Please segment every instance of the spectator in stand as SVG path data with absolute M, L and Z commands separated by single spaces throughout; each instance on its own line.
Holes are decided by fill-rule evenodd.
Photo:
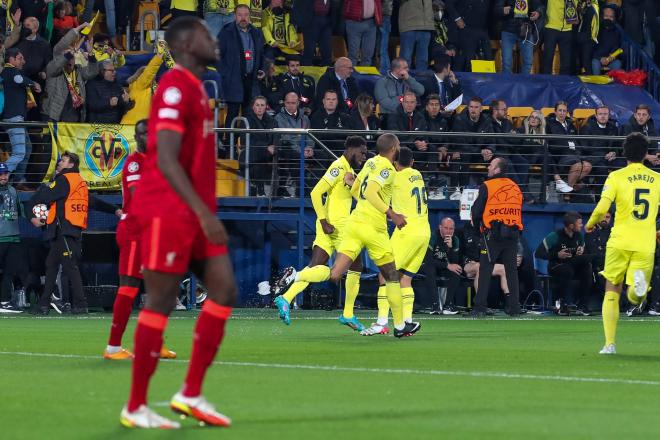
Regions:
M 203 5 L 203 17 L 207 24 L 212 35 L 217 36 L 224 26 L 235 21 L 234 9 L 239 4 L 247 5 L 249 8 L 250 0 L 226 0 L 222 1 L 214 0 L 204 0 Z
M 393 13 L 393 0 L 381 0 L 382 8 L 382 24 L 378 27 L 379 39 L 379 57 L 380 61 L 379 68 L 381 75 L 386 75 L 390 67 L 389 44 L 389 39 L 391 31 L 391 17 Z
M 647 136 L 653 137 L 657 136 L 657 134 L 651 114 L 651 110 L 649 106 L 645 104 L 639 104 L 636 108 L 634 113 L 626 124 L 623 125 L 622 130 L 622 136 L 626 136 L 633 132 L 640 132 Z M 651 166 L 656 167 L 660 166 L 660 150 L 656 146 L 655 150 L 649 152 L 646 157 L 646 160 Z
M 435 94 L 431 94 L 426 96 L 425 107 L 425 116 L 428 131 L 437 132 L 446 132 L 449 128 L 449 120 L 443 116 L 441 111 L 442 107 L 440 95 Z
M 46 77 L 46 67 L 52 58 L 52 49 L 49 43 L 44 38 L 39 35 L 39 21 L 34 17 L 28 16 L 23 22 L 21 33 L 21 38 L 15 47 L 18 48 L 25 58 L 25 65 L 22 73 L 33 81 L 37 82 L 43 87 Z
M 278 90 L 281 97 L 279 101 L 281 106 L 285 95 L 292 91 L 297 93 L 301 101 L 300 106 L 307 115 L 311 114 L 315 106 L 314 98 L 315 90 L 315 83 L 312 77 L 304 74 L 300 69 L 301 65 L 301 60 L 299 56 L 295 55 L 291 55 L 287 57 L 287 72 L 283 73 L 277 78 L 278 84 Z
M 159 40 L 156 47 L 156 52 L 147 65 L 140 68 L 132 76 L 127 79 L 129 99 L 136 104 L 130 109 L 126 113 L 121 120 L 121 124 L 125 124 L 134 125 L 141 120 L 148 119 L 150 112 L 152 99 L 156 84 L 156 76 L 163 62 L 165 53 L 169 52 L 167 44 L 164 40 Z
M 356 98 L 355 107 L 349 117 L 349 127 L 351 130 L 380 131 L 380 120 L 374 113 L 375 107 L 373 97 L 367 94 L 361 94 Z M 368 142 L 370 148 L 375 147 L 375 142 L 376 135 L 366 134 L 366 132 L 363 136 Z
M 248 165 L 250 168 L 250 181 L 256 187 L 256 196 L 267 196 L 269 197 L 273 195 L 273 186 L 276 181 L 277 171 L 274 165 L 274 159 L 277 153 L 277 149 L 275 145 L 275 137 L 272 132 L 262 132 L 250 134 L 250 156 Z M 246 115 L 250 129 L 271 130 L 277 127 L 275 119 L 266 112 L 267 108 L 267 99 L 261 95 L 254 98 L 251 108 Z M 242 150 L 239 160 L 242 166 L 246 166 L 245 150 Z
M 353 64 L 349 58 L 341 57 L 335 60 L 334 69 L 328 69 L 319 79 L 316 90 L 316 97 L 315 102 L 320 103 L 325 95 L 325 91 L 330 89 L 338 92 L 339 96 L 339 103 L 338 108 L 340 112 L 347 113 L 354 109 L 355 100 L 361 92 L 355 79 L 351 76 L 353 72 Z
M 550 261 L 548 265 L 552 292 L 556 298 L 556 311 L 561 315 L 568 315 L 568 305 L 565 299 L 567 283 L 577 281 L 579 285 L 576 291 L 579 297 L 579 303 L 578 314 L 586 316 L 590 315 L 589 304 L 589 298 L 592 281 L 591 256 L 585 255 L 585 240 L 582 231 L 582 217 L 578 212 L 570 211 L 565 214 L 563 219 L 564 227 L 546 236 L 537 250 L 537 255 Z
M 435 95 L 439 98 L 444 117 L 448 118 L 453 115 L 453 112 L 444 112 L 444 108 L 462 94 L 462 88 L 457 78 L 451 68 L 450 58 L 446 56 L 442 56 L 436 60 L 433 66 L 434 75 L 423 80 L 425 99 L 431 94 Z
M 264 76 L 258 80 L 259 85 L 260 95 L 266 97 L 268 105 L 267 111 L 271 116 L 277 113 L 282 105 L 283 99 L 279 89 L 279 75 L 275 76 L 275 70 L 274 61 L 266 59 L 264 62 Z
M 332 28 L 332 10 L 337 6 L 336 2 L 329 0 L 294 0 L 291 15 L 291 20 L 302 33 L 304 44 L 302 62 L 303 66 L 312 66 L 315 53 L 318 45 L 321 56 L 321 66 L 330 66 L 332 61 L 332 50 L 331 46 Z
M 425 90 L 423 85 L 410 75 L 408 63 L 405 59 L 399 57 L 393 59 L 391 63 L 391 69 L 386 76 L 379 78 L 375 84 L 374 93 L 376 100 L 380 106 L 381 113 L 383 121 L 383 126 L 388 127 L 389 125 L 387 119 L 390 115 L 394 115 L 399 111 L 405 92 L 411 91 L 418 97 L 422 96 Z
M 512 168 L 509 172 L 510 177 L 519 185 L 522 192 L 525 203 L 532 203 L 536 202 L 529 190 L 529 170 L 530 164 L 527 159 L 521 154 L 519 148 L 520 144 L 519 140 L 496 137 L 495 143 L 497 144 L 498 154 L 505 157 L 511 162 Z M 500 134 L 517 134 L 511 121 L 508 117 L 508 108 L 507 103 L 503 100 L 494 100 L 491 104 L 492 125 L 493 133 Z
M 197 16 L 198 0 L 170 0 L 170 11 L 173 19 L 183 16 Z
M 415 70 L 421 72 L 426 71 L 428 67 L 429 46 L 432 33 L 435 29 L 432 3 L 427 0 L 408 0 L 401 3 L 399 11 L 400 53 L 400 57 L 406 59 L 408 65 L 413 66 L 413 51 L 415 54 Z
M 640 45 L 649 56 L 653 57 L 655 52 L 654 35 L 657 35 L 659 25 L 656 19 L 660 13 L 658 6 L 657 0 L 625 0 L 623 7 L 624 12 L 623 22 L 624 32 L 628 35 L 639 45 Z
M 457 30 L 454 24 L 450 25 L 444 1 L 440 0 L 434 0 L 432 5 L 433 9 L 434 30 L 431 37 L 430 48 L 430 53 L 431 59 L 435 62 L 442 57 L 447 56 L 453 61 L 456 56 L 456 46 L 455 42 L 457 37 Z
M 458 34 L 457 43 L 459 51 L 459 56 L 455 62 L 457 71 L 471 71 L 471 60 L 475 59 L 480 51 L 483 51 L 483 59 L 492 60 L 493 56 L 488 33 L 488 29 L 490 8 L 490 0 L 446 0 L 446 5 L 451 18 L 455 23 L 458 28 Z
M 577 74 L 582 74 L 583 70 L 586 75 L 592 74 L 592 59 L 594 46 L 597 42 L 599 24 L 597 0 L 581 0 L 578 4 L 579 25 L 574 26 L 575 40 L 574 48 L 576 52 L 578 63 L 575 70 Z
M 447 146 L 440 138 L 432 137 L 430 140 L 429 151 L 438 151 L 438 156 L 430 155 L 427 161 L 434 161 L 437 157 L 437 163 L 430 164 L 430 170 L 434 172 L 429 179 L 429 187 L 437 188 L 449 186 L 450 180 L 449 175 L 456 175 L 459 165 L 452 161 L 453 154 L 449 154 Z M 433 94 L 426 97 L 424 115 L 427 126 L 427 131 L 434 132 L 445 132 L 449 130 L 448 125 L 449 120 L 443 116 L 441 111 L 440 96 Z M 440 198 L 435 189 L 430 192 L 429 198 Z M 435 173 L 440 170 L 440 174 Z
M 88 82 L 86 87 L 87 97 L 87 122 L 114 124 L 118 124 L 127 110 L 131 108 L 135 103 L 131 101 L 129 95 L 126 91 L 116 79 L 116 68 L 111 60 L 106 60 L 100 63 L 100 75 L 95 79 Z
M 325 94 L 320 107 L 311 115 L 310 124 L 312 129 L 332 129 L 345 130 L 350 128 L 350 123 L 348 115 L 337 110 L 338 104 L 338 95 L 336 91 L 332 90 L 326 90 Z M 320 133 L 316 135 L 327 147 L 336 152 L 341 152 L 344 148 L 344 140 L 337 140 L 341 137 L 337 135 L 324 135 Z
M 614 70 L 618 70 L 622 68 L 622 62 L 617 58 L 621 55 L 615 53 L 621 48 L 621 39 L 618 31 L 615 26 L 616 18 L 616 10 L 612 7 L 605 7 L 602 11 L 602 19 L 596 45 L 593 51 L 591 66 L 592 74 L 599 75 L 604 67 Z
M 22 17 L 34 17 L 41 23 L 45 23 L 46 21 L 48 9 L 48 3 L 52 3 L 52 0 L 12 0 L 10 10 L 13 15 L 19 8 L 22 12 Z M 18 23 L 18 20 L 13 22 Z
M 621 155 L 621 148 L 618 141 L 612 140 L 597 140 L 595 141 L 585 141 L 585 146 L 589 148 L 584 151 L 589 155 L 589 160 L 593 168 L 592 176 L 597 187 L 596 194 L 600 194 L 600 188 L 604 183 L 609 171 L 625 166 L 627 162 Z M 596 114 L 590 117 L 580 131 L 580 135 L 585 135 L 611 137 L 619 135 L 619 128 L 615 121 L 611 119 L 610 109 L 605 105 L 601 105 L 596 108 Z
M 110 59 L 116 68 L 124 66 L 126 62 L 125 57 L 121 51 L 115 48 L 111 39 L 108 35 L 102 33 L 98 33 L 93 36 L 92 45 L 90 52 L 90 60 L 94 60 L 98 63 Z
M 271 0 L 269 7 L 263 10 L 261 27 L 266 45 L 264 56 L 271 59 L 277 60 L 293 53 L 301 54 L 303 41 L 299 40 L 297 32 L 294 26 L 291 22 L 291 15 L 283 6 L 283 0 Z
M 546 74 L 551 74 L 555 52 L 555 48 L 559 45 L 560 65 L 560 74 L 568 76 L 571 72 L 571 68 L 573 56 L 573 26 L 578 24 L 579 19 L 575 1 L 557 0 L 548 0 L 546 12 L 547 21 L 543 33 L 543 49 L 541 63 L 541 73 Z M 573 8 L 565 8 L 567 4 L 573 5 Z
M 404 92 L 402 101 L 396 114 L 390 115 L 387 121 L 386 129 L 396 131 L 407 132 L 428 131 L 426 119 L 423 111 L 417 109 L 417 95 L 411 91 Z M 412 135 L 405 135 L 399 134 L 398 136 L 402 146 L 406 146 L 414 152 L 414 168 L 423 172 L 430 171 L 433 160 L 431 154 L 430 145 L 426 136 Z
M 250 24 L 250 9 L 245 5 L 237 5 L 235 9 L 235 24 L 223 27 L 218 36 L 220 55 L 219 70 L 222 74 L 222 87 L 224 94 L 224 98 L 227 103 L 227 113 L 224 125 L 230 127 L 232 120 L 238 115 L 241 108 L 245 112 L 249 106 L 253 96 L 259 93 L 259 82 L 266 74 L 262 71 L 265 62 L 263 50 L 265 45 L 262 32 Z
M 343 4 L 343 17 L 345 21 L 348 50 L 348 56 L 354 65 L 365 66 L 372 66 L 373 57 L 375 49 L 377 27 L 382 25 L 382 15 L 381 0 L 345 0 Z
M 564 138 L 558 138 L 550 139 L 548 148 L 550 156 L 556 166 L 556 173 L 554 177 L 557 191 L 564 193 L 569 193 L 573 191 L 579 191 L 584 187 L 581 183 L 591 172 L 593 164 L 583 159 L 582 149 L 576 145 L 575 141 L 569 139 L 578 133 L 571 119 L 568 115 L 568 104 L 563 101 L 558 101 L 555 105 L 555 112 L 550 114 L 546 119 L 546 128 L 547 134 L 559 135 Z M 561 176 L 566 176 L 566 181 L 562 180 Z
M 501 40 L 502 62 L 502 73 L 513 73 L 513 48 L 518 43 L 522 64 L 520 73 L 531 74 L 532 69 L 534 48 L 539 39 L 539 33 L 536 27 L 542 17 L 543 9 L 540 0 L 532 0 L 521 2 L 514 0 L 496 0 L 495 9 L 495 14 L 500 18 L 502 27 Z
M 78 27 L 79 25 L 77 17 L 72 13 L 74 12 L 70 1 L 56 3 L 54 7 L 53 30 L 53 36 L 52 41 L 56 43 L 69 31 Z
M 120 45 L 116 35 L 116 19 L 115 0 L 104 0 L 104 5 L 106 26 L 110 37 L 112 39 L 115 46 L 119 47 Z M 82 17 L 82 22 L 91 22 L 94 12 L 96 1 L 85 1 L 85 7 Z M 191 0 L 172 0 L 171 6 L 173 9 L 176 5 L 176 2 L 185 2 Z M 196 0 L 193 0 L 196 4 Z M 100 62 L 101 60 L 96 60 Z
M 40 93 L 41 89 L 40 85 L 24 75 L 22 71 L 25 64 L 25 58 L 18 48 L 13 47 L 5 50 L 5 64 L 1 74 L 5 100 L 3 114 L 3 123 L 20 123 L 26 120 L 27 109 L 28 91 Z M 6 163 L 10 172 L 14 174 L 14 181 L 18 190 L 27 189 L 25 182 L 26 178 L 25 173 L 32 149 L 31 143 L 25 127 L 16 127 L 6 129 L 11 145 L 11 154 Z
M 12 304 L 13 278 L 24 270 L 21 259 L 23 252 L 20 236 L 19 225 L 19 217 L 25 217 L 24 208 L 18 196 L 16 189 L 9 183 L 10 177 L 9 169 L 5 163 L 0 163 L 0 203 L 0 267 L 2 271 L 2 280 L 0 284 L 0 313 L 21 313 L 16 303 Z
M 424 277 L 423 282 L 425 287 L 418 292 L 418 303 L 421 308 L 431 308 L 433 314 L 455 315 L 459 313 L 455 306 L 457 296 L 461 290 L 460 282 L 463 271 L 461 265 L 463 259 L 461 242 L 455 234 L 455 224 L 452 218 L 446 217 L 440 221 L 437 230 L 433 232 L 429 244 L 429 249 L 426 254 L 424 262 L 419 270 Z M 446 284 L 447 292 L 443 302 L 439 296 L 437 285 L 438 278 L 447 278 Z
M 50 121 L 59 122 L 86 122 L 86 85 L 87 81 L 99 75 L 99 63 L 91 62 L 84 67 L 76 64 L 73 47 L 78 40 L 82 29 L 87 26 L 87 22 L 69 31 L 60 40 L 53 49 L 54 58 L 46 67 L 47 78 L 46 83 L 46 92 L 44 100 L 44 112 Z
M 478 176 L 469 172 L 471 166 L 482 162 L 482 154 L 490 156 L 487 160 L 493 157 L 494 148 L 490 139 L 467 137 L 453 138 L 456 145 L 455 150 L 459 152 L 461 164 L 459 180 L 459 185 L 477 184 Z M 455 117 L 452 129 L 453 132 L 473 133 L 492 133 L 493 131 L 491 118 L 483 113 L 482 99 L 478 97 L 472 97 L 468 103 L 467 109 L 460 113 Z M 456 191 L 460 193 L 460 189 Z

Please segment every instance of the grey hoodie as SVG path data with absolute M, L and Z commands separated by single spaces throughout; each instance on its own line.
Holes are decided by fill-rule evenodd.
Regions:
M 0 186 L 0 242 L 20 242 L 19 222 L 18 219 L 22 212 L 21 205 L 15 188 L 9 184 L 5 186 Z
M 276 124 L 278 128 L 310 129 L 310 119 L 300 110 L 294 115 L 289 114 L 283 106 L 280 111 L 275 117 Z M 314 143 L 306 136 L 295 134 L 282 134 L 277 136 L 276 141 L 276 145 L 283 147 L 288 147 L 298 154 L 301 150 L 301 146 L 306 147 L 314 147 Z

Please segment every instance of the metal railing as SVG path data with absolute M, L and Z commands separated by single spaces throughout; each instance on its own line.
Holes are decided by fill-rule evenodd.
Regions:
M 653 96 L 654 101 L 660 101 L 660 68 L 655 63 L 652 57 L 637 43 L 631 39 L 619 25 L 617 25 L 621 39 L 627 70 L 640 69 L 646 72 L 648 76 L 645 86 L 646 91 Z
M 155 29 L 153 30 L 157 35 L 159 30 L 160 20 L 158 15 L 155 11 L 147 10 L 141 15 L 139 20 L 140 30 L 139 45 L 140 51 L 144 51 L 145 37 L 145 20 L 147 16 L 152 16 L 154 20 L 154 25 Z

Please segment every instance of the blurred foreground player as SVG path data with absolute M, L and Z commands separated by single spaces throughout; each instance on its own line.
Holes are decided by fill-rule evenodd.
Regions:
M 624 278 L 628 286 L 627 297 L 632 304 L 639 305 L 645 300 L 653 270 L 656 242 L 656 220 L 660 198 L 660 175 L 643 165 L 649 146 L 649 140 L 641 132 L 628 135 L 624 143 L 624 155 L 628 162 L 628 166 L 610 173 L 604 185 L 601 197 L 585 228 L 590 234 L 608 211 L 613 202 L 616 206 L 616 213 L 614 223 L 606 248 L 604 270 L 600 273 L 606 281 L 602 312 L 605 340 L 605 345 L 599 353 L 609 355 L 616 354 L 615 338 L 619 314 L 619 301 Z
M 140 120 L 135 127 L 135 136 L 137 151 L 131 154 L 126 160 L 122 172 L 123 213 L 117 226 L 116 238 L 119 249 L 119 286 L 113 306 L 113 317 L 108 344 L 103 355 L 104 359 L 115 360 L 133 359 L 133 354 L 121 346 L 122 338 L 143 278 L 141 271 L 142 262 L 139 249 L 139 229 L 137 225 L 135 216 L 128 214 L 133 194 L 141 176 L 146 149 L 147 139 L 147 120 Z M 165 347 L 161 348 L 160 358 L 171 359 L 176 358 L 176 354 Z
M 121 411 L 120 422 L 128 427 L 171 429 L 180 427 L 179 423 L 164 418 L 147 407 L 147 391 L 150 379 L 157 366 L 168 316 L 175 304 L 183 274 L 191 268 L 208 288 L 208 295 L 194 329 L 193 347 L 188 370 L 183 386 L 171 399 L 170 406 L 173 411 L 196 418 L 210 426 L 230 426 L 230 419 L 219 413 L 201 394 L 201 386 L 205 375 L 215 356 L 224 334 L 225 323 L 229 319 L 236 294 L 235 282 L 227 248 L 227 232 L 216 215 L 215 180 L 215 149 L 212 114 L 200 79 L 207 65 L 216 63 L 218 59 L 217 43 L 201 20 L 195 17 L 182 17 L 173 21 L 166 32 L 165 39 L 177 64 L 161 78 L 150 112 L 148 144 L 143 174 L 134 196 L 131 211 L 137 218 L 141 233 L 139 238 L 147 296 L 146 304 L 139 316 L 135 336 L 131 390 L 128 402 Z

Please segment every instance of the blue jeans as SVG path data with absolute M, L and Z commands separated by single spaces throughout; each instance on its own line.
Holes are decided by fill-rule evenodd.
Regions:
M 382 75 L 386 75 L 390 68 L 390 61 L 388 49 L 389 41 L 389 36 L 391 32 L 391 16 L 387 15 L 383 15 L 382 20 L 382 25 L 378 29 L 380 37 L 380 46 L 379 51 L 380 63 L 379 70 Z
M 592 59 L 592 74 L 595 75 L 600 75 L 602 71 L 602 67 L 603 67 L 600 62 L 600 59 L 594 59 L 596 58 Z M 607 66 L 612 70 L 619 70 L 622 68 L 622 64 L 620 60 L 617 59 L 613 61 Z
M 217 37 L 221 29 L 227 24 L 235 21 L 235 14 L 231 13 L 227 15 L 212 12 L 204 14 L 204 18 L 207 24 L 212 35 Z
M 116 35 L 116 21 L 115 4 L 115 0 L 104 0 L 105 14 L 105 18 L 106 24 L 108 31 L 108 35 L 113 39 Z M 85 7 L 82 17 L 82 22 L 88 22 L 92 19 L 92 15 L 94 11 L 94 0 L 87 0 Z
M 31 143 L 25 127 L 9 128 L 7 131 L 11 145 L 11 154 L 6 163 L 9 171 L 13 173 L 15 182 L 24 182 L 26 170 L 32 150 Z M 8 119 L 3 119 L 4 122 L 13 123 L 19 123 L 24 121 L 24 117 L 20 116 L 16 116 Z
M 512 73 L 513 55 L 513 50 L 516 43 L 519 43 L 519 47 L 520 53 L 523 63 L 520 73 L 526 74 L 530 74 L 532 69 L 534 46 L 528 41 L 523 42 L 523 40 L 519 35 L 512 33 L 502 31 L 501 36 L 502 60 L 502 73 Z
M 358 65 L 363 66 L 371 66 L 375 49 L 376 36 L 377 28 L 374 19 L 359 21 L 346 20 L 346 32 L 348 43 L 348 56 L 354 66 Z M 359 50 L 361 50 L 361 61 L 357 63 Z
M 409 66 L 412 66 L 412 60 L 413 50 L 415 53 L 415 71 L 424 71 L 428 69 L 428 58 L 431 35 L 431 31 L 408 31 L 400 33 L 400 40 L 401 44 L 400 49 L 400 56 L 408 61 Z

